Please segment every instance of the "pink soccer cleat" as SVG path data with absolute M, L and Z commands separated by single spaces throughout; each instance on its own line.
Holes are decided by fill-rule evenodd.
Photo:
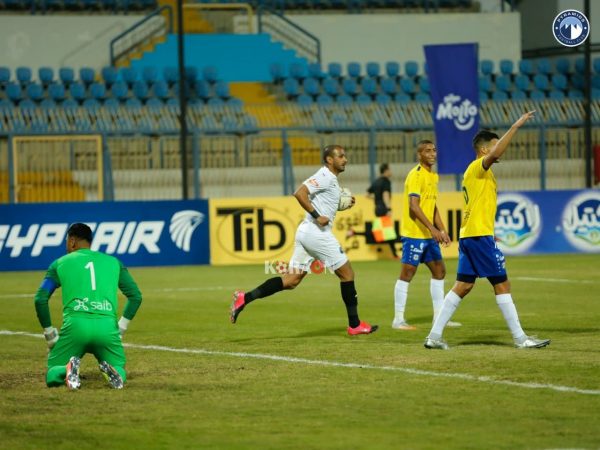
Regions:
M 235 291 L 233 295 L 233 301 L 230 308 L 230 320 L 232 324 L 235 324 L 238 316 L 242 311 L 246 305 L 244 297 L 245 297 L 245 292 L 241 291 Z
M 378 325 L 374 325 L 372 326 L 366 322 L 363 321 L 362 320 L 358 326 L 353 328 L 349 327 L 347 329 L 348 334 L 352 336 L 355 335 L 366 334 L 370 334 L 374 332 L 378 329 Z

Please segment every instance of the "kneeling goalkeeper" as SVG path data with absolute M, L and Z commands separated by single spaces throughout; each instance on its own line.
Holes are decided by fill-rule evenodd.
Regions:
M 66 243 L 67 254 L 56 260 L 49 267 L 44 279 L 35 296 L 35 306 L 38 319 L 44 329 L 44 333 L 49 349 L 46 382 L 49 387 L 59 386 L 66 384 L 69 389 L 78 389 L 81 384 L 79 374 L 80 358 L 87 353 L 93 354 L 99 362 L 99 368 L 112 388 L 121 389 L 126 381 L 125 364 L 126 360 L 121 338 L 140 306 L 142 299 L 140 290 L 128 271 L 117 258 L 103 253 L 91 250 L 92 234 L 90 227 L 82 223 L 75 223 L 68 228 Z M 54 290 L 62 286 L 63 314 L 63 324 L 59 333 L 52 327 L 48 302 Z M 121 319 L 117 322 L 118 299 L 117 295 L 117 287 L 128 298 Z

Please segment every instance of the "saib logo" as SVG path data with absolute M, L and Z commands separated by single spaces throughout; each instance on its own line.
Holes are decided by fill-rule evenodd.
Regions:
M 443 103 L 438 104 L 436 114 L 436 120 L 444 120 L 442 119 L 452 120 L 456 128 L 461 131 L 469 130 L 474 125 L 478 112 L 478 107 L 468 99 L 463 99 L 458 95 L 451 93 L 444 97 Z
M 563 212 L 562 221 L 563 232 L 568 241 L 575 247 L 580 250 L 588 252 L 600 252 L 600 192 L 594 192 L 593 191 L 579 194 L 569 201 Z
M 555 17 L 552 28 L 553 33 L 556 40 L 563 45 L 569 47 L 575 47 L 583 43 L 588 37 L 590 33 L 589 21 L 584 14 L 576 10 L 564 10 Z
M 514 194 L 500 194 L 498 197 L 497 210 L 495 220 L 495 233 L 499 246 L 504 253 L 511 254 L 518 254 L 527 250 L 535 243 L 539 236 L 541 228 L 541 217 L 538 206 L 525 196 L 512 193 Z
M 204 220 L 204 214 L 194 210 L 182 210 L 174 214 L 171 219 L 169 229 L 171 239 L 178 248 L 186 252 L 190 252 L 190 245 L 193 232 Z

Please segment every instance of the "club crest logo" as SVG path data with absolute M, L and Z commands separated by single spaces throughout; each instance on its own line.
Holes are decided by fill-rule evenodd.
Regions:
M 587 17 L 579 11 L 575 10 L 564 10 L 555 17 L 552 28 L 553 34 L 557 41 L 564 46 L 571 47 L 576 47 L 583 43 L 588 37 L 590 33 L 590 26 Z
M 175 213 L 171 219 L 169 228 L 171 239 L 178 248 L 186 252 L 190 252 L 191 239 L 194 231 L 204 220 L 204 214 L 194 210 L 184 210 Z
M 562 219 L 562 231 L 569 242 L 577 249 L 588 252 L 600 252 L 600 192 L 592 192 L 583 192 L 576 196 L 568 202 L 563 212 Z
M 541 218 L 539 206 L 523 195 L 513 193 L 509 194 L 502 194 L 498 196 L 497 210 L 495 220 L 495 233 L 500 249 L 507 254 L 519 254 L 529 249 L 537 240 L 540 234 L 541 228 Z

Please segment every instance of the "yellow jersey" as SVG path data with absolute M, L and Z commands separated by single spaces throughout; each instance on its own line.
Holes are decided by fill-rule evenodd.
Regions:
M 416 196 L 420 198 L 420 207 L 429 221 L 433 223 L 434 214 L 438 192 L 438 182 L 439 178 L 438 174 L 427 170 L 419 164 L 410 171 L 405 180 L 401 226 L 401 236 L 418 239 L 429 239 L 432 237 L 431 233 L 419 220 L 411 217 L 410 212 L 409 201 L 411 196 Z
M 497 203 L 497 185 L 495 177 L 491 169 L 485 170 L 483 166 L 483 157 L 480 157 L 471 163 L 464 172 L 462 189 L 466 205 L 460 231 L 460 238 L 483 236 L 494 236 L 494 225 Z

